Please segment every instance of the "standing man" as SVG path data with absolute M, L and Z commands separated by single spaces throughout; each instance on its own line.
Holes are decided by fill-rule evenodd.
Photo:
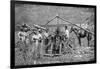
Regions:
M 28 47 L 29 40 L 28 35 L 29 37 L 28 31 L 30 31 L 30 27 L 26 24 L 24 24 L 20 26 L 20 31 L 18 32 L 18 36 L 21 42 L 22 41 L 25 45 L 23 48 L 23 57 L 25 61 L 26 61 L 28 54 L 27 55 Z
M 68 39 L 69 37 L 69 33 L 68 26 L 65 26 L 65 34 Z
M 48 29 L 42 31 L 42 37 L 43 37 L 42 45 L 41 45 L 41 54 L 43 54 L 43 49 L 44 49 L 43 46 L 45 46 L 45 44 L 47 44 L 48 43 L 48 36 L 50 35 L 48 34 Z M 45 42 L 45 43 L 44 42 Z M 43 45 L 44 44 L 44 45 Z
M 47 29 L 43 32 L 45 37 L 46 38 L 49 36 L 48 31 L 48 29 Z
M 28 31 L 30 31 L 30 27 L 26 24 L 24 24 L 20 27 L 20 31 L 18 32 L 18 36 L 23 43 L 23 41 L 27 42 Z

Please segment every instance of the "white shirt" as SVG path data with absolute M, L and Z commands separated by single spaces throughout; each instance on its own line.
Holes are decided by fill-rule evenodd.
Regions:
M 36 34 L 38 35 L 33 35 L 32 38 L 33 40 L 33 38 L 37 40 L 38 40 L 43 37 L 42 36 L 41 34 Z
M 48 33 L 44 32 L 44 36 L 47 37 L 49 36 Z
M 65 33 L 69 39 L 69 30 L 65 30 Z
M 18 34 L 18 37 L 22 39 L 22 41 L 24 41 L 26 36 L 29 35 L 25 32 L 21 32 L 21 30 Z

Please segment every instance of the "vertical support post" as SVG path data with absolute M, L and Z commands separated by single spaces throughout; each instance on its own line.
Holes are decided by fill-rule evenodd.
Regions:
M 60 43 L 60 53 L 61 55 L 61 50 L 62 46 Z

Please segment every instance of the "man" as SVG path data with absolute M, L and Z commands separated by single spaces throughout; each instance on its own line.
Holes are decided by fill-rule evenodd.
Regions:
M 40 58 L 41 55 L 40 52 L 41 47 L 42 43 L 41 45 L 42 40 L 42 36 L 39 30 L 34 31 L 34 34 L 32 36 L 32 41 L 34 41 L 33 45 L 33 49 L 32 49 L 35 54 L 34 56 L 37 58 Z M 34 44 L 35 42 L 35 46 Z
M 27 33 L 22 31 L 20 31 L 19 30 L 18 35 L 19 38 L 22 42 L 26 40 L 25 39 L 27 35 Z
M 20 31 L 18 32 L 18 36 L 21 41 L 25 44 L 25 46 L 23 50 L 23 56 L 26 61 L 27 52 L 26 54 L 28 47 L 29 40 L 28 35 L 29 37 L 28 31 L 30 31 L 30 27 L 26 24 L 24 24 L 20 26 Z
M 48 29 L 47 29 L 43 32 L 45 37 L 46 38 L 49 36 L 48 31 Z
M 27 35 L 28 37 L 28 32 L 30 29 L 30 28 L 27 24 L 23 24 L 20 28 L 20 31 L 18 33 L 18 37 L 19 37 L 21 41 L 26 41 Z
M 69 31 L 67 26 L 65 26 L 65 34 L 68 39 L 69 37 Z

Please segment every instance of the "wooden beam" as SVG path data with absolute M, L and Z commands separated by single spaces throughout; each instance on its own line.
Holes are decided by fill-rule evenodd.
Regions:
M 66 19 L 64 19 L 60 17 L 58 18 L 66 22 L 71 24 L 72 25 L 77 27 L 90 33 L 93 35 L 94 35 L 94 33 L 89 31 L 89 30 L 84 29 L 81 27 L 80 27 L 77 25 L 65 20 Z
M 56 24 L 52 25 L 45 25 L 47 26 L 43 25 L 39 25 L 41 26 L 46 27 L 59 27 L 57 26 L 62 27 L 66 26 L 64 25 L 73 26 L 71 24 Z

